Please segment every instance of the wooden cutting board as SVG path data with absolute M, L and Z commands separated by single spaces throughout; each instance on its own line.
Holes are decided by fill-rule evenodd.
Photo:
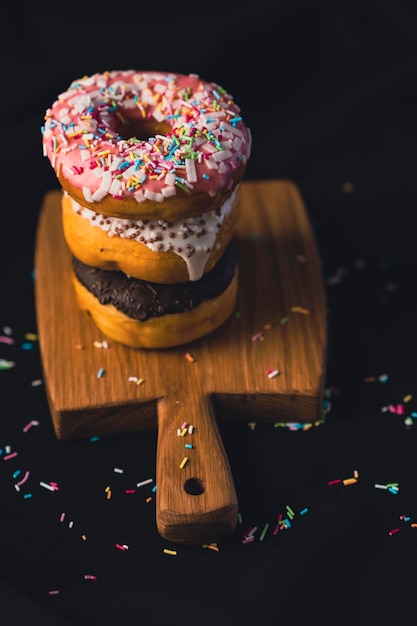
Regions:
M 236 312 L 220 329 L 201 339 L 181 347 L 157 350 L 132 349 L 105 338 L 86 313 L 78 309 L 70 277 L 70 254 L 62 234 L 60 191 L 50 191 L 45 195 L 38 223 L 35 257 L 35 298 L 40 348 L 46 388 L 54 430 L 58 440 L 157 429 L 156 482 L 156 524 L 161 537 L 180 544 L 196 544 L 216 541 L 231 534 L 237 524 L 238 504 L 231 468 L 217 426 L 216 413 L 234 420 L 309 423 L 321 419 L 324 388 L 327 331 L 325 298 L 321 265 L 312 226 L 298 188 L 290 180 L 243 182 L 241 197 L 241 214 L 237 231 L 239 255 L 239 293 Z

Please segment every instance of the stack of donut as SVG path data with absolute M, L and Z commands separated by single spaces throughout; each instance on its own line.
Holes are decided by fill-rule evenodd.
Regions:
M 108 337 L 133 348 L 162 348 L 182 345 L 212 332 L 229 318 L 236 304 L 238 281 L 235 229 L 239 214 L 239 190 L 251 149 L 251 136 L 231 95 L 215 83 L 207 82 L 194 75 L 128 70 L 95 74 L 73 82 L 46 112 L 42 135 L 44 155 L 48 157 L 62 188 L 62 221 L 64 236 L 72 255 L 72 279 L 79 308 L 89 313 L 98 328 Z

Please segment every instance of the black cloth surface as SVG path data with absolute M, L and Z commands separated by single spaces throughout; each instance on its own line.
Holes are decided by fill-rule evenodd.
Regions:
M 10 4 L 2 22 L 0 53 L 2 71 L 1 160 L 2 184 L 0 334 L 0 624 L 73 626 L 153 624 L 238 626 L 318 623 L 323 625 L 414 624 L 417 571 L 417 429 L 416 234 L 416 155 L 417 5 L 410 0 L 232 2 L 174 5 L 104 1 L 95 5 L 56 3 Z M 49 163 L 42 155 L 40 130 L 45 111 L 74 78 L 98 71 L 129 68 L 191 72 L 228 87 L 254 136 L 246 180 L 290 179 L 300 188 L 316 235 L 322 263 L 328 310 L 327 404 L 324 422 L 306 430 L 218 420 L 235 481 L 241 518 L 232 536 L 218 543 L 218 550 L 169 544 L 157 533 L 151 487 L 130 498 L 124 490 L 155 473 L 156 431 L 88 440 L 58 441 L 54 434 L 46 398 L 38 345 L 33 282 L 33 260 L 37 220 L 44 193 L 59 186 Z M 289 506 L 294 513 L 290 527 L 273 534 L 278 514 L 287 515 Z M 256 525 L 254 542 L 242 544 L 243 534 Z M 40 484 L 56 481 L 60 490 L 52 492 Z M 105 498 L 107 485 L 112 485 L 112 500 Z M 18 491 L 14 485 L 30 472 Z M 164 554 L 164 549 L 178 550 L 176 556 Z M 357 476 L 354 485 L 342 481 Z

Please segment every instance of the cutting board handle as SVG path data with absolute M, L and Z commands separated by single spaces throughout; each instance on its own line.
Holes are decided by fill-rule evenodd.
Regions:
M 164 538 L 175 543 L 190 544 L 202 544 L 214 542 L 231 534 L 236 526 L 238 514 L 237 498 L 230 467 L 213 411 L 211 395 L 196 395 L 195 390 L 190 390 L 185 401 L 180 400 L 173 394 L 158 401 L 158 433 L 156 463 L 156 522 L 159 533 Z

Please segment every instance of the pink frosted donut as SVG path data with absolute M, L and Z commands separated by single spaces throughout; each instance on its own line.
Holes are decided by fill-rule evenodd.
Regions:
M 205 81 L 194 75 L 129 70 L 105 72 L 74 81 L 46 112 L 42 134 L 43 150 L 51 164 L 63 189 L 81 205 L 102 214 L 124 218 L 174 220 L 199 215 L 223 205 L 243 177 L 251 148 L 251 135 L 231 95 L 215 83 Z

